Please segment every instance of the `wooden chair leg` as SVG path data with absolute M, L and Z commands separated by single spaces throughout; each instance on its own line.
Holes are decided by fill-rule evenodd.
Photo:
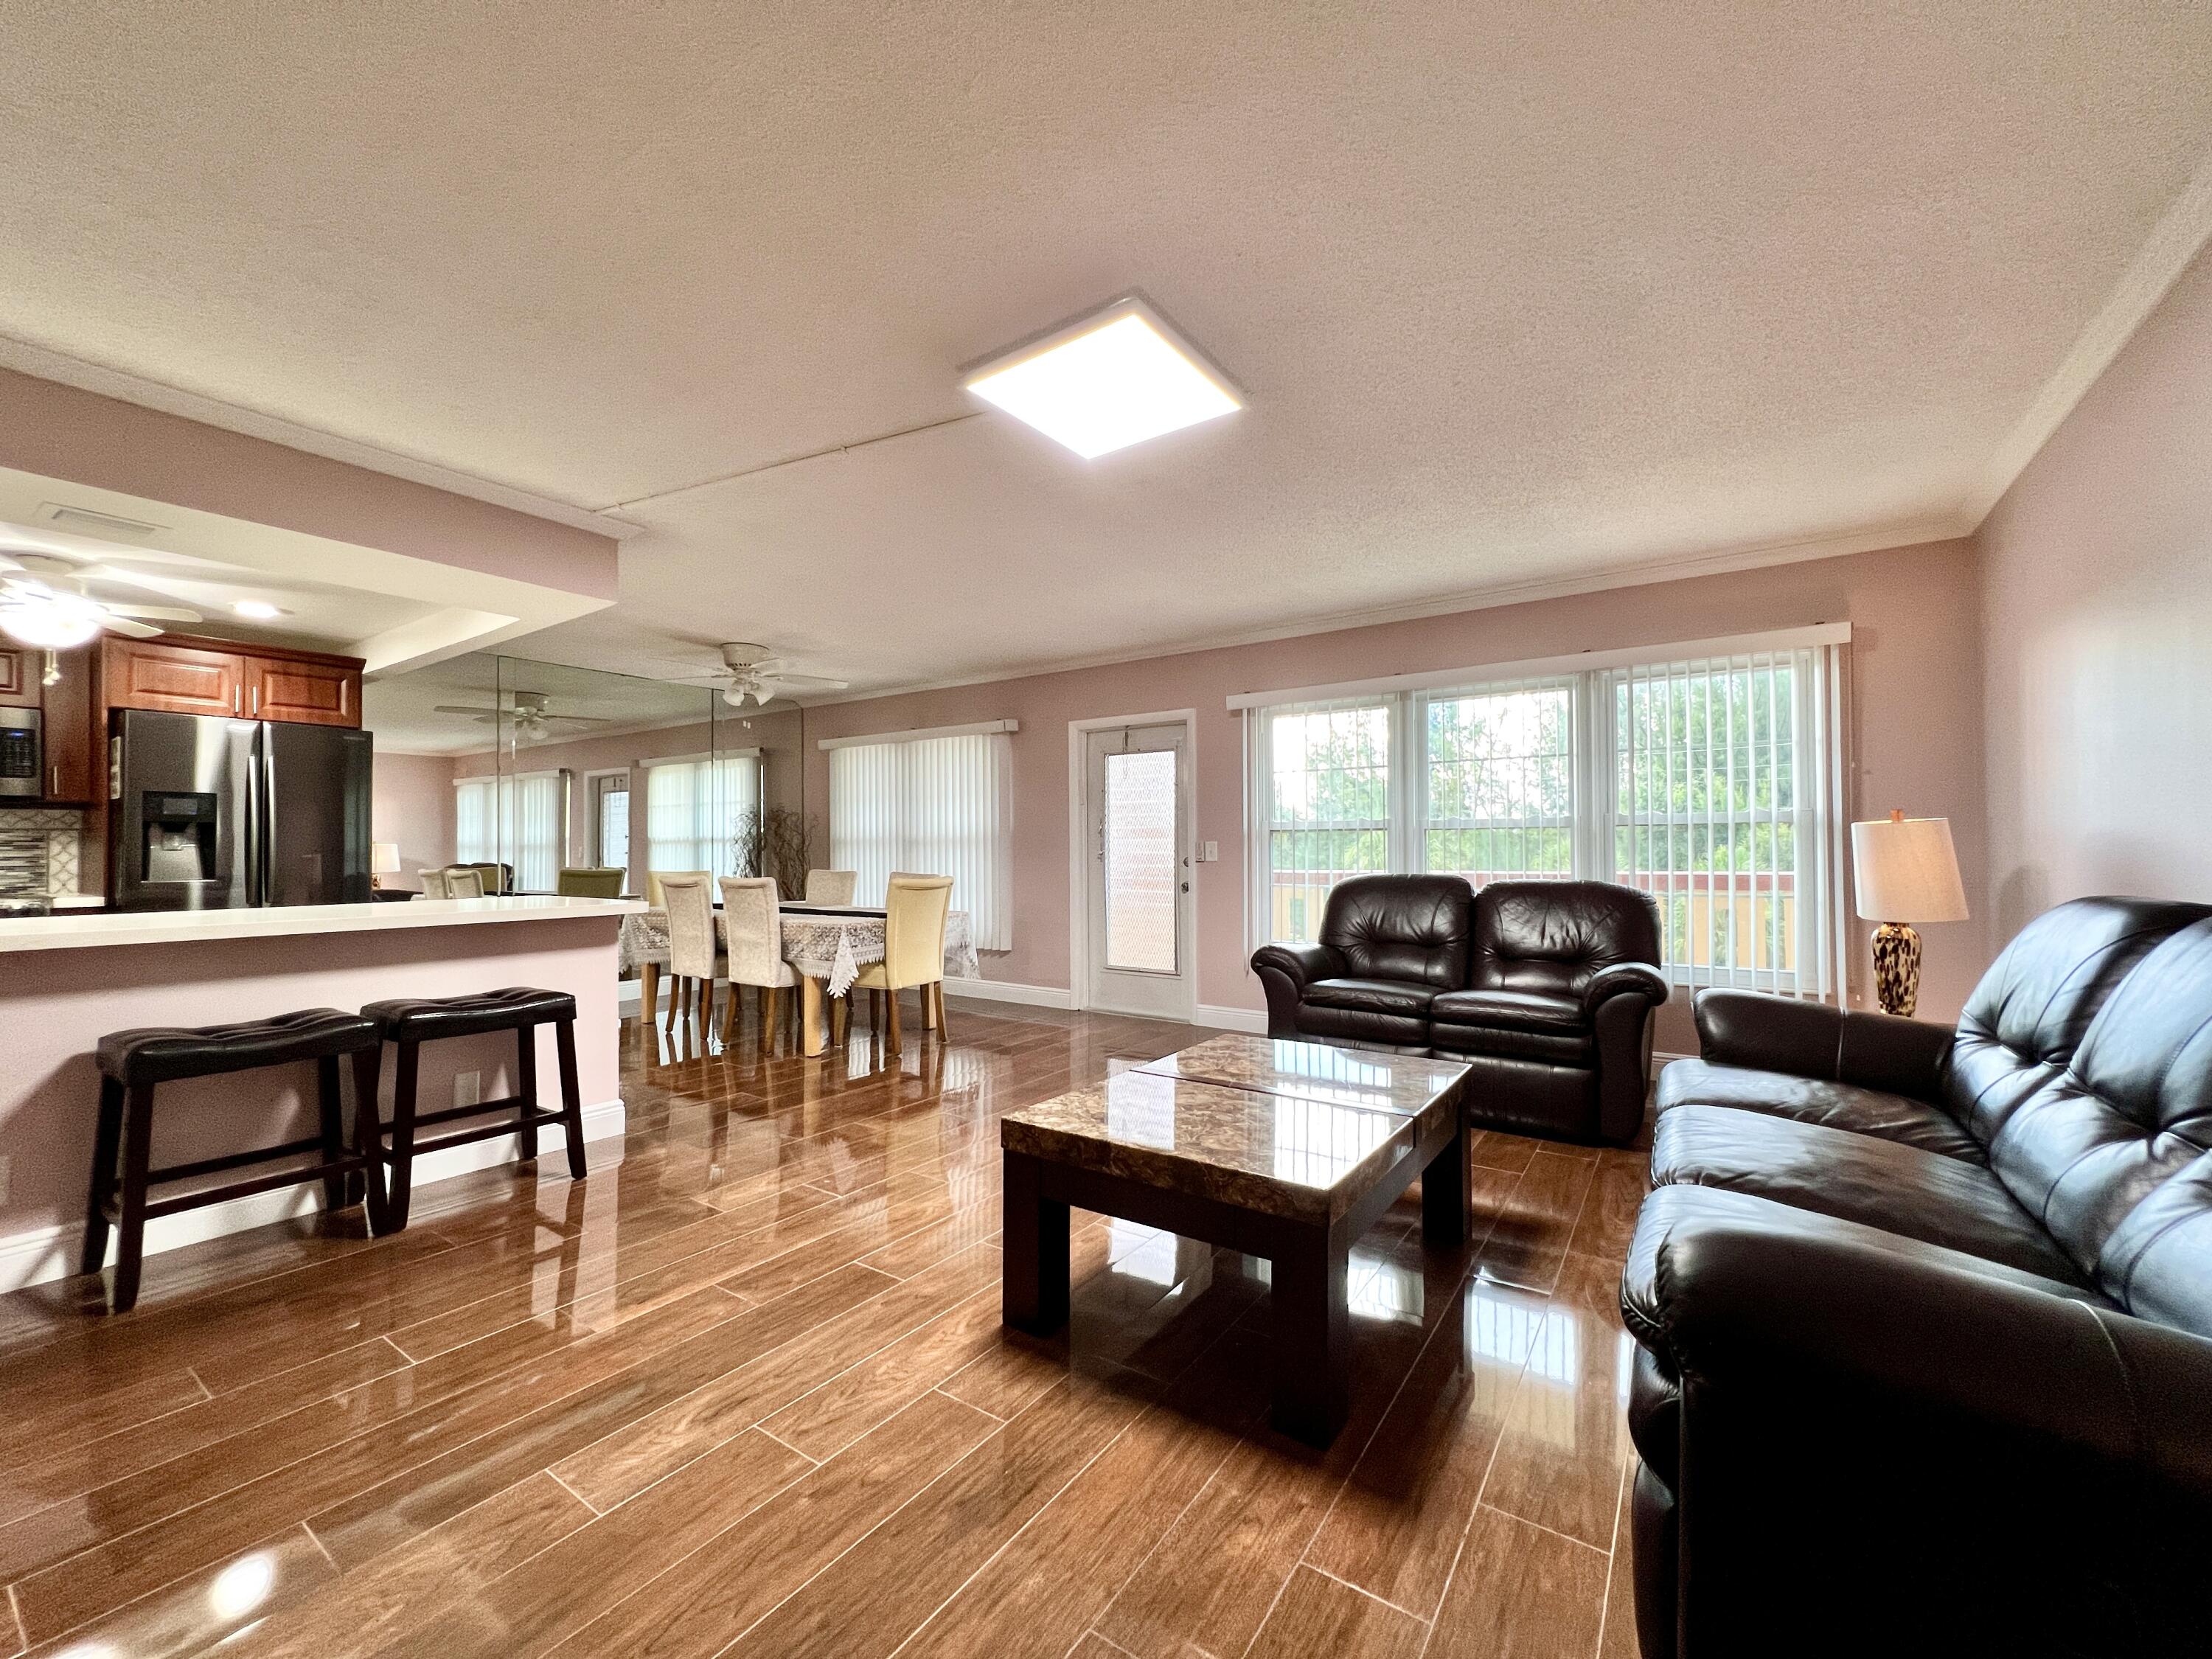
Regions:
M 672 974 L 669 977 L 669 989 L 668 1009 L 664 1025 L 664 1030 L 671 1030 L 674 1029 L 684 999 L 684 978 Z
M 934 1017 L 934 1024 L 941 1042 L 949 1038 L 945 1006 L 943 981 L 934 981 L 929 988 Z
M 774 1053 L 781 1033 L 782 994 L 778 987 L 763 987 L 759 993 L 760 1025 L 759 1044 L 763 1055 Z
M 879 990 L 872 988 L 869 991 L 869 1002 L 871 1029 L 873 1034 L 879 1036 L 883 1033 L 884 1026 L 883 1010 L 883 993 Z
M 900 1009 L 898 994 L 896 989 L 887 988 L 883 993 L 886 1012 L 885 1037 L 887 1050 L 892 1056 L 902 1053 Z
M 393 1231 L 404 1231 L 407 1224 L 411 1189 L 411 1164 L 419 1069 L 419 1044 L 403 1041 L 399 1045 L 395 1077 L 394 1115 L 392 1121 L 387 1206 Z
M 580 1181 L 586 1177 L 586 1169 L 579 1076 L 573 1020 L 562 1020 L 556 1024 L 556 1052 L 566 1131 L 568 1167 L 572 1178 Z
M 383 1132 L 379 1100 L 381 1043 L 357 1051 L 353 1057 L 354 1095 L 354 1120 L 352 1142 L 356 1153 L 366 1161 L 361 1181 L 372 1231 L 380 1237 L 392 1228 L 383 1166 Z
M 740 996 L 740 986 L 733 980 L 728 982 L 721 1021 L 720 1036 L 723 1047 L 726 1050 L 732 1045 L 735 1034 Z
M 644 1029 L 649 1030 L 658 1024 L 659 1016 L 659 998 L 660 971 L 658 964 L 648 962 L 639 966 L 641 1024 Z
M 318 1101 L 323 1158 L 326 1164 L 338 1162 L 346 1155 L 338 1059 L 333 1054 L 318 1060 Z M 325 1176 L 323 1185 L 325 1208 L 331 1211 L 344 1209 L 353 1200 L 350 1178 L 342 1173 Z
M 112 1310 L 118 1314 L 130 1310 L 137 1298 L 140 1283 L 149 1180 L 154 1086 L 142 1083 L 128 1090 L 125 1109 L 116 1275 L 111 1303 Z
M 125 1109 L 123 1086 L 118 1081 L 103 1076 L 100 1085 L 95 1144 L 79 1271 L 88 1274 L 99 1273 L 104 1266 L 109 1229 L 105 1208 L 115 1194 Z
M 526 1024 L 517 1030 L 518 1133 L 520 1158 L 531 1162 L 538 1157 L 538 1131 L 534 1119 L 538 1108 L 536 1026 Z

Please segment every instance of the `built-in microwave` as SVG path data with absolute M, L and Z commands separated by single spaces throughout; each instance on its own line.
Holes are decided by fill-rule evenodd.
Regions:
M 0 708 L 0 797 L 40 797 L 43 793 L 41 715 L 39 710 Z

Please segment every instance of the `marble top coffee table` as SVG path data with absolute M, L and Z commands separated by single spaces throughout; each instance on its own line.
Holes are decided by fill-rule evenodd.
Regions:
M 1082 1206 L 1270 1260 L 1274 1323 L 1273 1421 L 1286 1432 L 1325 1444 L 1341 1425 L 1346 1407 L 1346 1269 L 1349 1248 L 1420 1176 L 1425 1241 L 1455 1247 L 1467 1239 L 1469 1190 L 1461 1099 L 1469 1068 L 1452 1063 L 1243 1036 L 1219 1038 L 1006 1116 L 1001 1122 L 1005 1204 L 1003 1316 L 1006 1324 L 1040 1335 L 1059 1331 L 1068 1317 L 1069 1207 Z

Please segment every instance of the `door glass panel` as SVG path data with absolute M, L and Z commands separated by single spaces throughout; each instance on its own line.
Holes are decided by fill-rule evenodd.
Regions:
M 602 781 L 599 805 L 599 862 L 601 867 L 626 869 L 629 864 L 629 799 L 626 784 L 614 780 Z
M 1109 754 L 1104 757 L 1103 873 L 1105 886 L 1106 965 L 1109 968 L 1171 974 L 1177 972 L 1176 883 L 1177 753 L 1171 750 Z

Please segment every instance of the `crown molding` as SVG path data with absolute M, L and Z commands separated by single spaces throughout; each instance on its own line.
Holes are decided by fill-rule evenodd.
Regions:
M 447 492 L 617 540 L 638 535 L 645 526 L 624 519 L 383 448 L 0 334 L 0 367 L 26 374 Z
M 2141 326 L 2212 235 L 2212 156 L 2209 155 L 2156 225 L 2099 311 L 2090 319 L 2058 367 L 2033 398 L 2017 424 L 1993 453 L 1960 509 L 1970 531 L 1977 529 Z
M 1948 517 L 1911 521 L 1785 543 L 1765 544 L 1652 559 L 1569 577 L 1528 580 L 1395 605 L 1335 612 L 1325 619 L 1308 617 L 1254 629 L 1222 631 L 1123 652 L 1060 659 L 988 672 L 798 700 L 810 708 L 1067 672 L 1482 610 L 1613 589 L 1960 539 L 1972 533 L 1972 526 Z

